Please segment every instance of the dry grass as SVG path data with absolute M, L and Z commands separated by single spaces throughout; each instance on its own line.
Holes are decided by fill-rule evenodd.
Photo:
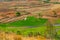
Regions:
M 47 39 L 41 36 L 33 37 L 35 36 L 29 37 L 27 37 L 23 36 L 10 33 L 6 33 L 8 32 L 4 33 L 6 32 L 0 32 L 0 40 L 47 40 Z

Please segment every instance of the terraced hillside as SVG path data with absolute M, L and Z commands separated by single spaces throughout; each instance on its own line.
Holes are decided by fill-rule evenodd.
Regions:
M 39 1 L 31 1 L 27 0 L 29 1 L 18 1 L 20 2 L 16 1 L 2 2 L 0 2 L 0 40 L 60 40 L 60 4 L 48 3 L 43 2 Z

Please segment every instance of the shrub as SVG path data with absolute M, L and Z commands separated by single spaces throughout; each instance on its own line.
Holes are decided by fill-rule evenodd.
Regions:
M 20 16 L 22 14 L 20 12 L 16 12 L 16 16 Z
M 21 32 L 19 31 L 16 32 L 18 33 L 16 34 L 21 35 Z

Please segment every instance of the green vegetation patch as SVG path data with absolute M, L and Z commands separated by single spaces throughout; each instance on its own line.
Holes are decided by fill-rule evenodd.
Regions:
M 60 24 L 60 19 L 58 19 L 54 22 Z
M 10 32 L 18 34 L 17 32 L 18 30 L 21 34 L 26 36 L 27 35 L 31 32 L 34 34 L 37 32 L 38 32 L 42 35 L 44 35 L 44 34 L 46 31 L 46 26 L 42 26 L 40 27 L 29 28 L 26 28 L 22 27 L 24 28 L 18 27 L 0 27 L 0 30 L 7 32 L 9 32 L 10 34 Z
M 40 26 L 44 25 L 45 22 L 46 24 L 47 19 L 41 18 L 36 18 L 32 16 L 28 16 L 26 20 L 19 20 L 17 21 L 4 24 L 0 24 L 0 26 L 6 27 L 4 26 L 8 27 L 12 26 L 10 27 L 14 27 L 27 26 Z

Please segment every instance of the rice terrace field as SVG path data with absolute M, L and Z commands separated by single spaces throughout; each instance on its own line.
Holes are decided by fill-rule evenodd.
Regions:
M 60 0 L 0 0 L 0 40 L 60 40 Z
M 36 18 L 33 16 L 28 16 L 26 20 L 20 20 L 13 22 L 4 23 L 0 23 L 0 30 L 4 32 L 9 34 L 10 36 L 10 34 L 14 35 L 12 34 L 17 35 L 23 35 L 25 37 L 29 36 L 30 37 L 31 35 L 32 39 L 35 40 L 35 39 L 32 38 L 37 36 L 38 37 L 37 40 L 41 40 L 39 39 L 44 40 L 50 40 L 50 38 L 47 38 L 46 34 L 47 36 L 46 32 L 48 32 L 47 29 L 47 27 L 50 27 L 46 25 L 48 21 L 48 19 L 42 18 Z M 60 35 L 60 31 L 58 31 L 57 34 Z M 55 28 L 60 28 L 60 27 L 55 26 L 57 27 Z M 8 39 L 7 37 L 6 39 Z M 18 40 L 17 38 L 16 40 Z M 59 19 L 58 18 L 58 20 L 59 20 Z M 56 20 L 56 22 L 57 22 L 57 21 Z M 40 36 L 42 37 L 39 37 Z M 10 40 L 10 39 L 9 38 L 9 40 Z M 19 40 L 20 40 L 20 39 L 19 38 Z
M 47 19 L 42 19 L 42 18 L 38 19 L 34 17 L 28 17 L 27 20 L 19 20 L 20 21 L 10 22 L 10 23 L 2 23 L 0 24 L 0 27 L 2 27 L 0 28 L 1 30 L 9 31 L 10 30 L 11 31 L 11 30 L 14 31 L 14 30 L 17 31 L 17 30 L 20 30 L 23 31 L 23 30 L 27 30 L 28 31 L 32 29 L 32 31 L 34 31 L 33 29 L 36 29 L 37 28 L 39 30 L 41 25 L 42 26 L 41 28 L 44 28 L 45 29 L 45 27 L 43 27 L 45 23 L 47 22 Z M 41 30 L 42 31 L 42 29 Z M 43 26 L 42 25 L 43 25 Z M 1 28 L 2 28 L 2 29 Z M 21 29 L 20 29 L 21 28 Z M 38 28 L 39 28 L 39 29 Z M 6 30 L 7 29 L 7 30 Z
M 26 20 L 19 20 L 14 22 L 6 23 L 1 23 L 0 26 L 0 30 L 7 32 L 9 34 L 8 32 L 14 33 L 18 35 L 29 36 L 27 35 L 33 36 L 42 34 L 40 35 L 44 36 L 46 34 L 44 34 L 46 30 L 46 27 L 42 26 L 47 22 L 47 19 L 39 18 L 39 19 L 32 16 L 29 16 L 29 18 L 28 16 Z M 41 37 L 42 40 L 44 39 L 45 40 L 45 38 L 42 39 Z M 31 35 L 29 34 L 32 33 Z M 40 26 L 41 26 L 41 27 L 40 28 Z M 41 30 L 41 28 L 42 28 L 42 29 Z

